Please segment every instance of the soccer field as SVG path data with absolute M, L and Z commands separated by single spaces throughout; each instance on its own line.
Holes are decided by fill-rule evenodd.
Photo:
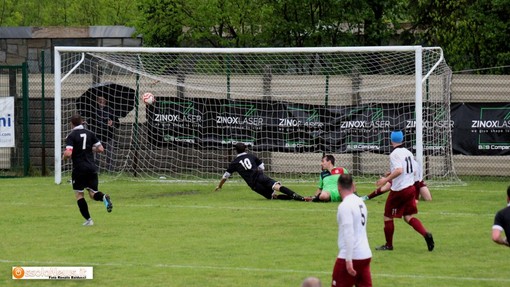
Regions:
M 0 179 L 0 231 L 0 286 L 89 286 L 300 286 L 301 281 L 308 276 L 320 277 L 324 286 L 330 286 L 332 269 L 337 253 L 336 203 L 313 203 L 290 201 L 269 201 L 249 190 L 247 186 L 238 182 L 227 182 L 221 192 L 212 192 L 218 182 L 203 183 L 163 182 L 136 182 L 125 180 L 110 180 L 100 175 L 102 191 L 110 194 L 114 205 L 113 213 L 107 213 L 102 203 L 87 199 L 95 226 L 85 227 L 69 184 L 55 185 L 52 178 Z M 433 252 L 428 252 L 424 239 L 401 220 L 395 221 L 394 251 L 374 251 L 375 247 L 384 243 L 382 215 L 386 194 L 366 202 L 368 210 L 368 238 L 373 251 L 372 272 L 374 286 L 510 286 L 510 273 L 508 269 L 510 250 L 491 242 L 491 229 L 495 212 L 505 206 L 506 190 L 510 180 L 476 181 L 465 180 L 466 185 L 450 187 L 431 187 L 433 202 L 420 202 L 418 217 L 434 236 L 436 247 Z M 15 266 L 93 266 L 94 278 L 86 281 L 12 280 L 11 269 Z M 316 183 L 283 183 L 303 195 L 313 194 Z M 358 194 L 365 195 L 373 189 L 372 185 L 358 184 Z

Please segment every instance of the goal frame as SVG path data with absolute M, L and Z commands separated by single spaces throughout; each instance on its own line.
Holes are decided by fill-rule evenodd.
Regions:
M 60 184 L 62 180 L 62 118 L 61 101 L 62 103 L 61 86 L 62 82 L 79 66 L 81 62 L 77 63 L 75 67 L 66 74 L 62 75 L 61 57 L 61 53 L 66 52 L 73 52 L 82 53 L 84 60 L 86 52 L 120 52 L 135 53 L 139 52 L 148 53 L 200 53 L 205 54 L 209 53 L 222 54 L 239 53 L 237 54 L 256 53 L 294 53 L 327 52 L 331 53 L 336 52 L 415 52 L 415 109 L 416 139 L 415 154 L 417 162 L 423 166 L 423 107 L 422 103 L 423 95 L 422 86 L 425 81 L 444 59 L 443 52 L 440 47 L 404 46 L 382 46 L 338 47 L 314 47 L 292 48 L 160 48 L 138 47 L 93 47 L 71 46 L 56 46 L 54 49 L 54 120 L 55 124 L 54 135 L 54 159 L 55 173 L 54 180 L 56 184 Z M 429 69 L 425 75 L 422 75 L 422 60 L 423 50 L 439 50 L 439 57 L 436 63 Z

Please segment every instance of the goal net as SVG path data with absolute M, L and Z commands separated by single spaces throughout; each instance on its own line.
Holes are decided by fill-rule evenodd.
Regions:
M 85 118 L 86 127 L 97 133 L 107 152 L 96 156 L 101 171 L 144 179 L 219 179 L 234 155 L 233 144 L 243 142 L 265 163 L 266 173 L 279 179 L 316 179 L 320 170 L 320 161 L 324 154 L 334 154 L 337 166 L 347 167 L 360 181 L 371 180 L 389 170 L 390 132 L 397 129 L 404 131 L 406 146 L 414 152 L 427 180 L 446 182 L 458 181 L 452 162 L 450 103 L 451 71 L 444 60 L 441 48 L 425 48 L 418 46 L 390 46 L 382 47 L 284 48 L 145 48 L 55 47 L 55 182 L 60 183 L 63 177 L 70 177 L 71 163 L 60 161 L 66 135 L 70 132 L 68 123 L 71 115 L 79 113 Z M 153 93 L 155 103 L 145 103 L 142 98 L 143 93 Z

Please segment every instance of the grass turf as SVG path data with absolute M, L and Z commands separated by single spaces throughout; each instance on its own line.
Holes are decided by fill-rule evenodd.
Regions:
M 0 179 L 0 231 L 0 286 L 80 286 L 298 286 L 306 276 L 317 276 L 329 287 L 332 268 L 337 254 L 336 203 L 310 203 L 291 201 L 269 201 L 253 192 L 244 184 L 228 181 L 221 192 L 212 192 L 217 182 L 195 184 L 179 182 L 136 182 L 119 179 L 100 183 L 100 189 L 110 194 L 114 205 L 113 213 L 107 213 L 102 202 L 95 202 L 86 197 L 95 226 L 85 227 L 69 184 L 55 185 L 51 177 Z M 373 253 L 372 266 L 373 286 L 510 286 L 510 277 L 507 266 L 510 249 L 491 243 L 490 234 L 495 212 L 506 205 L 505 192 L 509 182 L 504 180 L 466 180 L 466 185 L 431 189 L 433 202 L 420 202 L 418 217 L 434 235 L 436 250 L 428 253 L 424 239 L 401 220 L 396 220 L 394 241 L 395 251 L 374 251 L 375 247 L 384 243 L 382 213 L 387 194 L 368 201 L 368 236 Z M 20 280 L 10 279 L 12 266 L 93 266 L 95 279 L 82 281 Z M 288 183 L 287 186 L 304 195 L 311 195 L 315 189 L 315 183 Z M 358 184 L 358 194 L 367 194 L 373 189 L 372 185 Z

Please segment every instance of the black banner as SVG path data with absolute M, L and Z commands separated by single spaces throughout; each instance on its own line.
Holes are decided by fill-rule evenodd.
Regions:
M 455 154 L 476 155 L 510 155 L 510 103 L 472 103 L 464 104 L 456 104 L 452 105 L 451 110 L 452 120 L 455 122 L 452 134 L 453 138 L 453 150 Z
M 390 153 L 390 148 L 389 135 L 391 131 L 397 129 L 404 130 L 406 134 L 414 134 L 414 127 L 409 124 L 413 115 L 414 106 L 407 104 L 365 104 L 367 105 L 349 106 L 334 106 L 328 107 L 325 117 L 329 119 L 327 126 L 326 141 L 329 148 L 327 151 L 338 153 L 362 152 L 367 151 L 378 153 Z M 410 148 L 413 138 L 407 138 L 406 141 Z
M 174 145 L 193 145 L 199 143 L 202 133 L 204 120 L 203 105 L 202 100 L 198 99 L 193 100 L 172 98 L 167 100 L 158 100 L 153 104 L 147 106 L 146 112 L 146 116 L 148 124 L 148 128 L 149 142 L 154 145 L 168 147 Z
M 266 129 L 268 137 L 273 137 L 272 143 L 269 147 L 274 150 L 288 152 L 292 151 L 305 152 L 315 152 L 324 151 L 325 147 L 324 137 L 325 133 L 325 124 L 327 121 L 324 117 L 324 108 L 318 105 L 314 105 L 291 103 L 281 103 L 273 106 L 275 109 L 274 118 L 268 124 Z
M 403 130 L 405 135 L 405 145 L 412 151 L 415 147 L 415 105 L 410 103 L 392 104 L 373 103 L 354 106 L 334 106 L 314 105 L 266 100 L 239 100 L 196 98 L 169 98 L 164 100 L 159 100 L 147 107 L 147 118 L 150 143 L 158 147 L 193 146 L 223 148 L 230 148 L 233 143 L 243 142 L 255 150 L 287 152 L 316 152 L 349 153 L 363 152 L 390 153 L 389 133 L 396 129 Z M 450 147 L 448 139 L 449 131 L 453 132 L 453 153 L 472 155 L 510 155 L 510 104 L 454 104 L 449 112 L 442 104 L 423 104 L 423 146 L 425 155 L 443 155 L 449 152 Z

